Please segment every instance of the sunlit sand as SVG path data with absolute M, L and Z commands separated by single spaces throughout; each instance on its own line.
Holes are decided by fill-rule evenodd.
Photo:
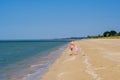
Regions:
M 89 39 L 87 40 L 83 40 L 77 41 L 75 42 L 79 49 L 78 53 L 79 54 L 70 56 L 69 53 L 70 52 L 69 48 L 65 49 L 63 52 L 55 62 L 49 67 L 48 71 L 44 73 L 40 80 L 119 80 L 120 78 L 120 47 L 119 42 L 120 44 L 120 39 Z

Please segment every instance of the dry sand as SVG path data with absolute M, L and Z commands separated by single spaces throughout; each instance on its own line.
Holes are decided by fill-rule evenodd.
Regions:
M 47 72 L 43 74 L 43 75 L 40 80 L 120 80 L 120 39 L 89 39 L 87 40 L 83 40 L 77 41 L 75 42 L 79 49 L 78 53 L 79 54 L 70 56 L 69 54 L 70 52 L 69 48 L 65 49 L 61 55 L 55 61 L 49 68 Z

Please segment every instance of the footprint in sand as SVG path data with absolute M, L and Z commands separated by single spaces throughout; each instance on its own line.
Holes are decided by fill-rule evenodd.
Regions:
M 72 61 L 76 59 L 76 56 L 73 56 L 72 58 L 64 60 L 63 63 L 63 64 L 67 62 Z
M 97 67 L 99 68 L 94 68 L 94 70 L 99 70 L 106 69 L 106 67 Z

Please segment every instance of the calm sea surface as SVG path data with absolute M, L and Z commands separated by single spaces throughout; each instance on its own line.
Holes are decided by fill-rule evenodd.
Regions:
M 54 60 L 67 46 L 68 41 L 61 40 L 63 41 L 55 40 L 42 40 L 40 41 L 0 41 L 0 80 L 34 80 L 32 79 L 37 80 L 41 77 L 40 76 Z

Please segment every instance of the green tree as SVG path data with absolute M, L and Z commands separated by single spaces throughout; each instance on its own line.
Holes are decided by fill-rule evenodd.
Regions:
M 111 30 L 110 33 L 111 36 L 113 36 L 117 35 L 117 32 L 115 30 Z
M 104 37 L 108 37 L 111 36 L 111 33 L 108 31 L 104 32 L 103 35 Z
M 117 35 L 120 36 L 120 32 L 118 32 Z

